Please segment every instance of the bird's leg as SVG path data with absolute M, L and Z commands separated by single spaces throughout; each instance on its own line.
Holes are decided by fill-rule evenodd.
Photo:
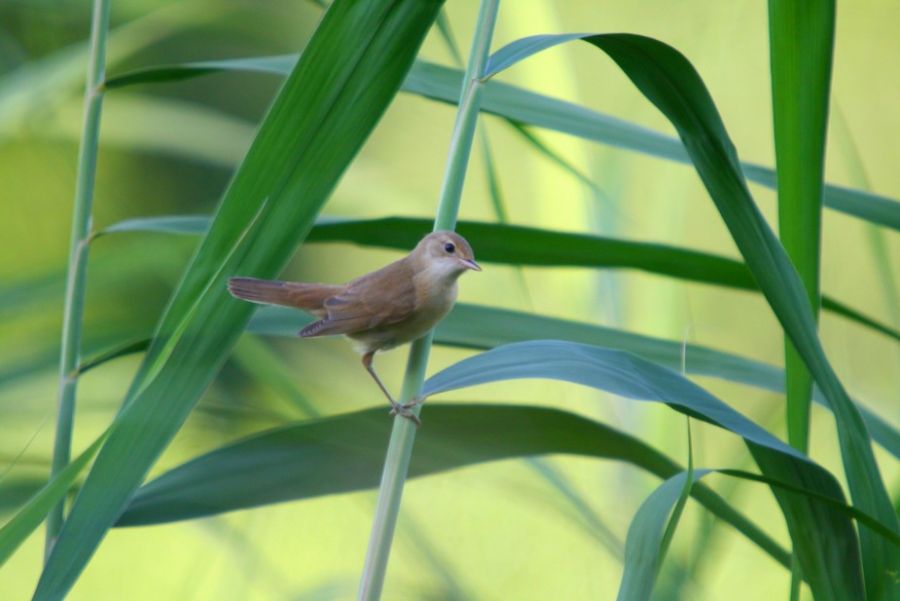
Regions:
M 364 354 L 362 358 L 362 362 L 367 371 L 373 378 L 377 384 L 389 401 L 392 407 L 399 406 L 399 404 L 394 400 L 392 396 L 386 388 L 375 371 L 372 363 L 374 355 L 374 351 L 371 351 Z
M 375 381 L 390 402 L 391 406 L 390 414 L 403 416 L 411 421 L 417 426 L 421 425 L 420 419 L 410 409 L 420 402 L 417 399 L 410 403 L 405 404 L 401 404 L 395 401 L 380 379 L 372 366 L 372 362 L 375 352 L 371 351 L 364 354 L 362 358 L 362 362 L 365 368 Z

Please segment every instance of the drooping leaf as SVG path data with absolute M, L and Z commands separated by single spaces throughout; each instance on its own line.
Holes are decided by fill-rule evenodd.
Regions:
M 168 472 L 139 489 L 118 525 L 142 525 L 192 518 L 267 504 L 371 488 L 378 484 L 384 448 L 390 433 L 390 422 L 384 409 L 374 409 L 296 424 L 264 432 L 206 454 Z M 438 404 L 428 408 L 428 423 L 420 430 L 408 477 L 418 477 L 487 461 L 552 453 L 575 454 L 626 461 L 665 479 L 681 470 L 676 463 L 636 438 L 602 424 L 556 409 L 516 406 Z M 696 487 L 692 495 L 714 513 L 736 527 L 787 568 L 790 555 L 707 487 Z M 501 428 L 505 435 L 496 436 Z
M 654 39 L 630 34 L 573 34 L 556 36 L 535 36 L 515 41 L 495 53 L 490 61 L 487 76 L 543 49 L 579 38 L 607 53 L 636 86 L 670 121 L 677 131 L 695 167 L 754 277 L 785 331 L 829 403 L 835 416 L 845 473 L 855 504 L 900 532 L 900 526 L 877 465 L 864 421 L 828 361 L 817 334 L 814 315 L 809 306 L 804 287 L 790 260 L 752 199 L 735 149 L 714 104 L 699 75 L 687 59 L 676 50 Z M 899 551 L 864 527 L 859 527 L 867 590 L 883 598 L 886 580 L 896 569 L 900 559 Z M 812 586 L 816 596 L 829 594 L 823 581 Z M 801 555 L 801 567 L 805 570 L 814 567 L 805 565 Z
M 118 525 L 128 526 L 145 525 L 194 518 L 273 503 L 365 489 L 376 486 L 390 425 L 383 409 L 377 408 L 268 430 L 212 451 L 168 472 L 141 488 Z M 421 430 L 409 477 L 418 477 L 483 462 L 525 456 L 561 453 L 622 460 L 665 479 L 679 472 L 679 465 L 634 437 L 594 421 L 560 410 L 527 406 L 457 405 L 438 403 L 428 407 L 428 420 Z M 789 557 L 780 547 L 704 485 L 694 486 L 691 496 L 757 543 L 784 567 L 789 568 Z M 840 515 L 878 523 L 827 492 L 828 487 L 806 489 L 796 481 L 785 481 L 737 470 L 716 470 L 729 476 L 755 481 L 810 498 L 832 508 Z M 890 530 L 879 524 L 883 534 L 891 536 Z
M 479 261 L 529 266 L 559 266 L 601 268 L 631 268 L 686 280 L 745 290 L 758 290 L 752 275 L 744 264 L 725 257 L 663 244 L 630 241 L 593 235 L 563 232 L 499 223 L 463 221 L 458 224 L 457 230 L 474 244 Z M 407 250 L 413 247 L 432 227 L 431 220 L 401 217 L 375 219 L 321 218 L 307 237 L 308 242 L 349 242 L 362 245 Z M 129 219 L 101 230 L 100 234 L 135 231 L 186 234 L 201 234 L 208 226 L 201 216 L 163 216 L 165 217 Z M 899 341 L 900 333 L 825 295 L 822 300 L 824 308 Z
M 60 600 L 68 591 L 142 479 L 184 421 L 203 390 L 207 387 L 249 318 L 251 307 L 229 299 L 224 282 L 235 272 L 264 277 L 275 276 L 304 237 L 334 186 L 396 93 L 441 3 L 436 0 L 374 0 L 363 3 L 339 0 L 328 10 L 303 55 L 280 90 L 252 145 L 223 198 L 212 225 L 168 306 L 143 364 L 76 501 L 38 583 L 35 600 Z
M 484 86 L 481 110 L 517 122 L 536 126 L 625 149 L 679 162 L 690 162 L 689 156 L 678 139 L 572 103 L 532 92 L 519 87 L 495 81 L 488 81 Z M 286 55 L 221 61 L 209 61 L 159 67 L 151 67 L 110 78 L 107 87 L 171 80 L 203 75 L 216 70 L 244 70 L 286 74 L 297 59 L 296 55 Z M 900 203 L 894 199 L 860 190 L 830 184 L 825 186 L 824 199 L 825 206 L 892 229 L 900 230 Z M 405 91 L 443 102 L 454 104 L 458 101 L 463 74 L 460 70 L 419 60 L 415 63 L 403 85 Z M 772 168 L 744 162 L 742 166 L 745 176 L 752 181 L 770 188 L 776 188 L 776 175 Z
M 775 480 L 791 482 L 842 502 L 843 494 L 839 485 L 830 473 L 688 380 L 673 371 L 620 351 L 567 342 L 546 340 L 506 345 L 466 359 L 431 377 L 426 383 L 424 393 L 428 395 L 486 383 L 512 379 L 533 378 L 555 379 L 592 387 L 634 400 L 661 402 L 690 416 L 709 422 L 742 437 L 763 474 Z M 786 520 L 804 576 L 818 599 L 850 599 L 862 597 L 862 576 L 859 569 L 859 550 L 855 532 L 847 516 L 830 505 L 809 497 L 802 497 L 773 488 Z M 873 516 L 886 524 L 891 530 L 891 521 Z
M 662 559 L 661 547 L 673 509 L 681 500 L 683 491 L 690 488 L 699 479 L 710 472 L 710 470 L 698 470 L 692 473 L 682 472 L 669 478 L 653 491 L 641 505 L 633 518 L 629 527 L 626 542 L 624 568 L 616 601 L 638 601 L 650 599 Z
M 778 393 L 784 393 L 783 370 L 771 365 L 697 344 L 687 344 L 643 335 L 608 327 L 483 306 L 457 303 L 453 310 L 436 328 L 434 344 L 472 349 L 487 350 L 503 344 L 533 340 L 545 337 L 619 349 L 673 369 L 680 369 L 684 351 L 686 372 L 694 375 L 714 377 Z M 265 335 L 296 337 L 297 332 L 311 322 L 311 317 L 300 311 L 283 307 L 265 306 L 259 308 L 248 325 L 248 332 Z M 858 406 L 874 439 L 896 458 L 900 458 L 900 432 L 863 406 Z M 90 367 L 122 355 L 123 346 L 117 345 L 89 359 Z M 135 352 L 149 346 L 149 339 L 127 344 Z M 813 399 L 827 409 L 829 405 L 817 391 Z

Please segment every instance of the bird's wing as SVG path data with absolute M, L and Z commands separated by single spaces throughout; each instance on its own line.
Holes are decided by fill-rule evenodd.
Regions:
M 406 261 L 401 260 L 350 282 L 341 292 L 326 299 L 323 305 L 327 316 L 301 330 L 300 335 L 304 337 L 356 333 L 403 321 L 413 313 L 417 305 L 417 296 L 415 290 L 412 270 Z

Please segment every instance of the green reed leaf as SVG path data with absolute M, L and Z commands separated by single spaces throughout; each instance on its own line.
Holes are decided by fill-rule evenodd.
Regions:
M 616 147 L 683 163 L 691 162 L 683 144 L 678 139 L 620 119 L 562 100 L 539 94 L 516 86 L 489 80 L 485 86 L 480 110 L 516 122 L 552 130 Z M 209 61 L 148 68 L 110 78 L 107 85 L 113 88 L 129 84 L 157 82 L 203 75 L 219 71 L 257 71 L 279 74 L 287 73 L 297 58 L 296 54 L 217 61 Z M 862 190 L 827 184 L 824 193 L 824 203 L 827 207 L 885 227 L 900 230 L 900 201 Z M 458 102 L 463 73 L 459 70 L 419 60 L 415 63 L 403 85 L 404 91 L 454 105 Z M 743 174 L 751 181 L 770 188 L 776 188 L 776 175 L 772 168 L 742 161 Z
M 79 494 L 43 572 L 34 599 L 46 601 L 63 598 L 147 472 L 179 428 L 205 388 L 209 385 L 249 318 L 252 307 L 229 298 L 224 281 L 236 272 L 264 277 L 276 275 L 305 236 L 334 186 L 396 93 L 439 6 L 439 1 L 378 0 L 362 3 L 339 0 L 328 10 L 304 53 L 274 101 L 252 145 L 225 194 L 212 225 L 173 296 L 124 405 Z
M 607 53 L 646 97 L 671 121 L 741 253 L 784 330 L 832 407 L 836 420 L 845 473 L 854 503 L 900 532 L 899 525 L 872 451 L 870 437 L 860 413 L 850 399 L 827 359 L 816 332 L 816 323 L 802 283 L 787 255 L 756 206 L 748 190 L 737 154 L 714 104 L 699 75 L 687 59 L 676 50 L 654 39 L 630 34 L 574 34 L 557 36 L 535 36 L 516 41 L 497 51 L 492 58 L 489 75 L 543 49 L 580 38 Z M 900 555 L 896 549 L 863 527 L 859 527 L 867 590 L 883 594 L 886 580 L 896 569 Z M 832 594 L 825 583 L 812 580 L 811 585 L 817 597 Z M 807 565 L 801 556 L 801 568 L 823 572 L 826 568 Z
M 757 291 L 758 287 L 746 265 L 726 257 L 663 244 L 631 241 L 586 234 L 562 232 L 507 224 L 464 221 L 458 224 L 457 230 L 474 244 L 480 261 L 525 266 L 554 266 L 637 269 L 669 277 L 745 290 Z M 406 250 L 412 248 L 431 227 L 430 220 L 404 217 L 390 217 L 375 219 L 321 218 L 309 233 L 308 242 L 349 242 L 361 245 Z M 119 232 L 150 232 L 184 234 L 199 234 L 206 231 L 208 224 L 202 216 L 163 216 L 161 217 L 129 219 L 104 228 L 98 235 Z M 900 342 L 900 332 L 828 296 L 822 296 L 823 308 Z
M 464 360 L 431 377 L 426 384 L 425 391 L 428 395 L 486 383 L 514 379 L 550 378 L 587 386 L 639 401 L 661 402 L 691 417 L 698 418 L 741 436 L 763 474 L 776 480 L 791 482 L 843 502 L 843 494 L 837 480 L 826 470 L 770 434 L 698 386 L 673 371 L 620 351 L 570 342 L 543 340 L 505 345 Z M 859 548 L 853 528 L 847 516 L 830 505 L 809 497 L 802 498 L 777 488 L 772 488 L 786 519 L 804 575 L 817 598 L 832 599 L 854 599 L 862 596 L 862 576 L 859 569 Z
M 391 422 L 379 408 L 272 429 L 223 447 L 173 469 L 141 488 L 120 520 L 121 526 L 160 523 L 197 517 L 273 503 L 373 488 L 377 485 Z M 476 405 L 450 405 L 441 403 L 428 407 L 427 425 L 420 430 L 408 477 L 419 477 L 488 461 L 553 453 L 572 454 L 625 461 L 664 479 L 682 470 L 673 460 L 634 437 L 603 424 L 556 409 L 520 406 Z M 732 524 L 784 566 L 789 567 L 789 554 L 740 513 L 706 487 L 698 486 L 692 492 L 693 497 L 722 519 Z M 505 436 L 497 437 L 497 430 L 502 429 Z

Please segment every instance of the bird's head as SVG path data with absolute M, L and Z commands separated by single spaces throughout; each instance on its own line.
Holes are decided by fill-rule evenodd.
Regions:
M 446 277 L 450 277 L 454 279 L 467 270 L 481 271 L 481 267 L 475 262 L 473 250 L 467 241 L 457 233 L 449 231 L 438 231 L 429 234 L 422 239 L 414 250 L 413 255 L 422 267 Z

